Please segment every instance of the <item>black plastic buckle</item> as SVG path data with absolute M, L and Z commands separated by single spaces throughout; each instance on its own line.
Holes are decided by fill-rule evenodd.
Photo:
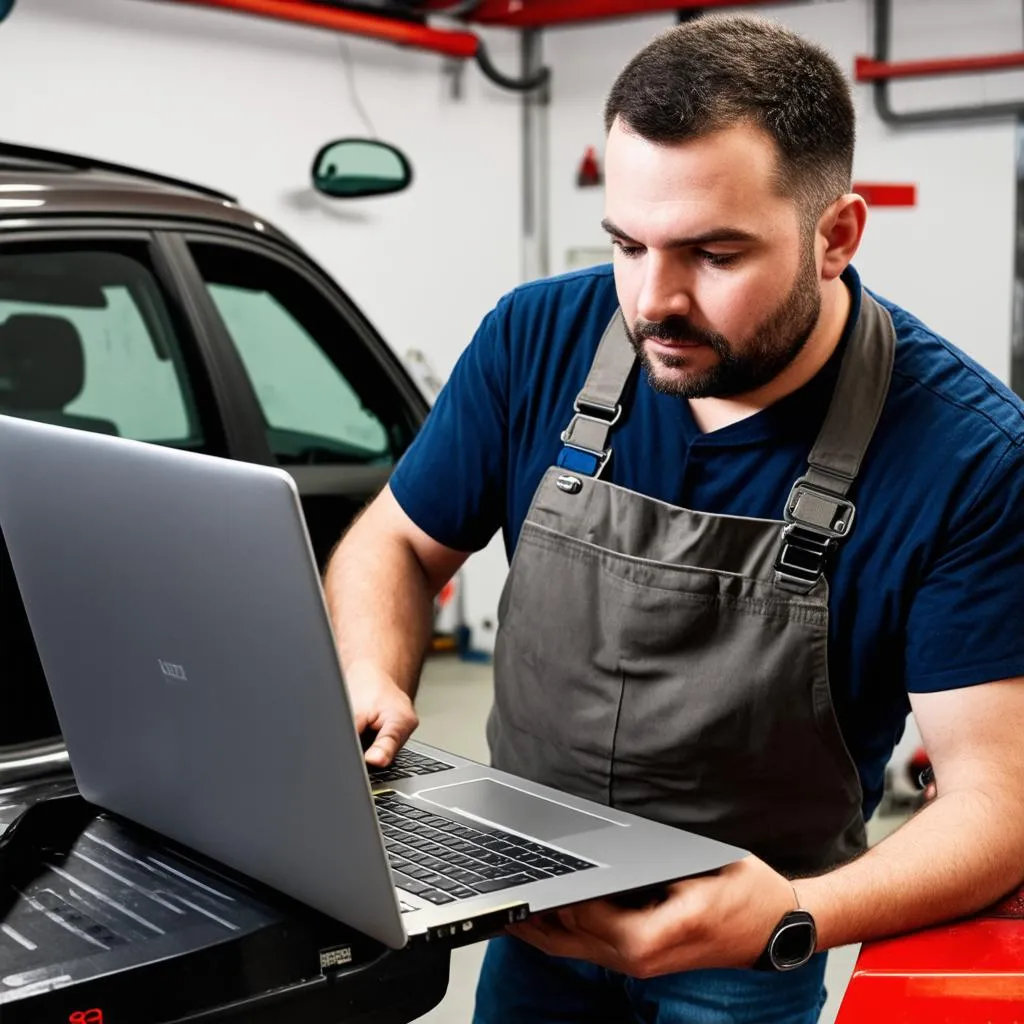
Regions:
M 856 509 L 852 501 L 827 492 L 808 484 L 804 478 L 800 478 L 793 486 L 785 505 L 784 518 L 786 522 L 827 537 L 837 539 L 845 537 L 850 533 L 856 514 Z
M 775 578 L 777 585 L 785 589 L 801 593 L 808 593 L 823 576 L 827 560 L 837 544 L 834 539 L 806 529 L 796 523 L 792 523 L 783 530 L 782 544 L 775 565 Z

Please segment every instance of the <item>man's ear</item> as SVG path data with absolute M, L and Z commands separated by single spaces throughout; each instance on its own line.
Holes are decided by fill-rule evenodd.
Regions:
M 822 258 L 821 276 L 825 280 L 837 279 L 851 262 L 859 247 L 864 232 L 867 216 L 867 205 L 862 197 L 853 192 L 840 197 L 827 209 L 818 222 L 817 233 L 819 240 L 824 240 L 825 246 Z

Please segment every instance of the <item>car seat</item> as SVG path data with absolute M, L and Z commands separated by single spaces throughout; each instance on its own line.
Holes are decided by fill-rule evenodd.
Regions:
M 113 435 L 118 435 L 117 425 L 110 420 L 67 412 L 65 408 L 80 395 L 85 383 L 85 357 L 81 336 L 73 323 L 62 317 L 33 314 L 13 314 L 0 327 L 0 412 L 48 423 Z

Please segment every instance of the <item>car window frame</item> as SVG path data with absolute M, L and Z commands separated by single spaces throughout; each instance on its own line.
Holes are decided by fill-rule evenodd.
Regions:
M 182 271 L 188 274 L 190 291 L 195 292 L 195 305 L 210 329 L 229 343 L 245 379 L 264 441 L 273 463 L 291 475 L 296 482 L 301 496 L 372 494 L 384 486 L 395 466 L 368 466 L 340 464 L 310 465 L 279 464 L 270 449 L 265 435 L 263 411 L 233 340 L 189 248 L 193 244 L 207 244 L 239 249 L 279 264 L 302 278 L 322 296 L 346 323 L 358 342 L 395 389 L 409 420 L 410 439 L 416 436 L 429 410 L 428 404 L 397 356 L 358 307 L 327 273 L 302 252 L 271 239 L 253 238 L 242 232 L 192 228 L 180 232 L 176 240 L 185 250 L 177 254 Z M 329 351 L 313 338 L 333 364 L 338 364 Z
M 169 268 L 157 232 L 135 225 L 118 227 L 59 226 L 49 227 L 34 225 L 26 229 L 5 228 L 0 234 L 0 252 L 8 252 L 11 248 L 25 245 L 58 248 L 62 242 L 81 246 L 126 243 L 144 245 L 149 261 L 148 268 L 152 272 L 167 304 L 167 311 L 177 335 L 204 444 L 204 452 L 227 457 L 233 453 L 230 434 L 213 381 L 208 349 L 196 332 L 193 318 L 188 315 L 185 298 Z

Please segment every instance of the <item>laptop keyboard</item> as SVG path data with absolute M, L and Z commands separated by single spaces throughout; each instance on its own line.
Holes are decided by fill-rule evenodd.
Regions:
M 498 891 L 541 879 L 564 875 L 596 867 L 593 863 L 498 829 L 469 827 L 443 816 L 422 809 L 391 794 L 383 794 L 375 800 L 384 843 L 397 885 L 402 889 L 434 904 L 440 905 Z
M 454 768 L 451 764 L 405 749 L 401 749 L 389 765 L 383 768 L 369 767 L 369 777 L 372 783 L 383 782 L 388 782 L 411 777 L 427 775 Z

